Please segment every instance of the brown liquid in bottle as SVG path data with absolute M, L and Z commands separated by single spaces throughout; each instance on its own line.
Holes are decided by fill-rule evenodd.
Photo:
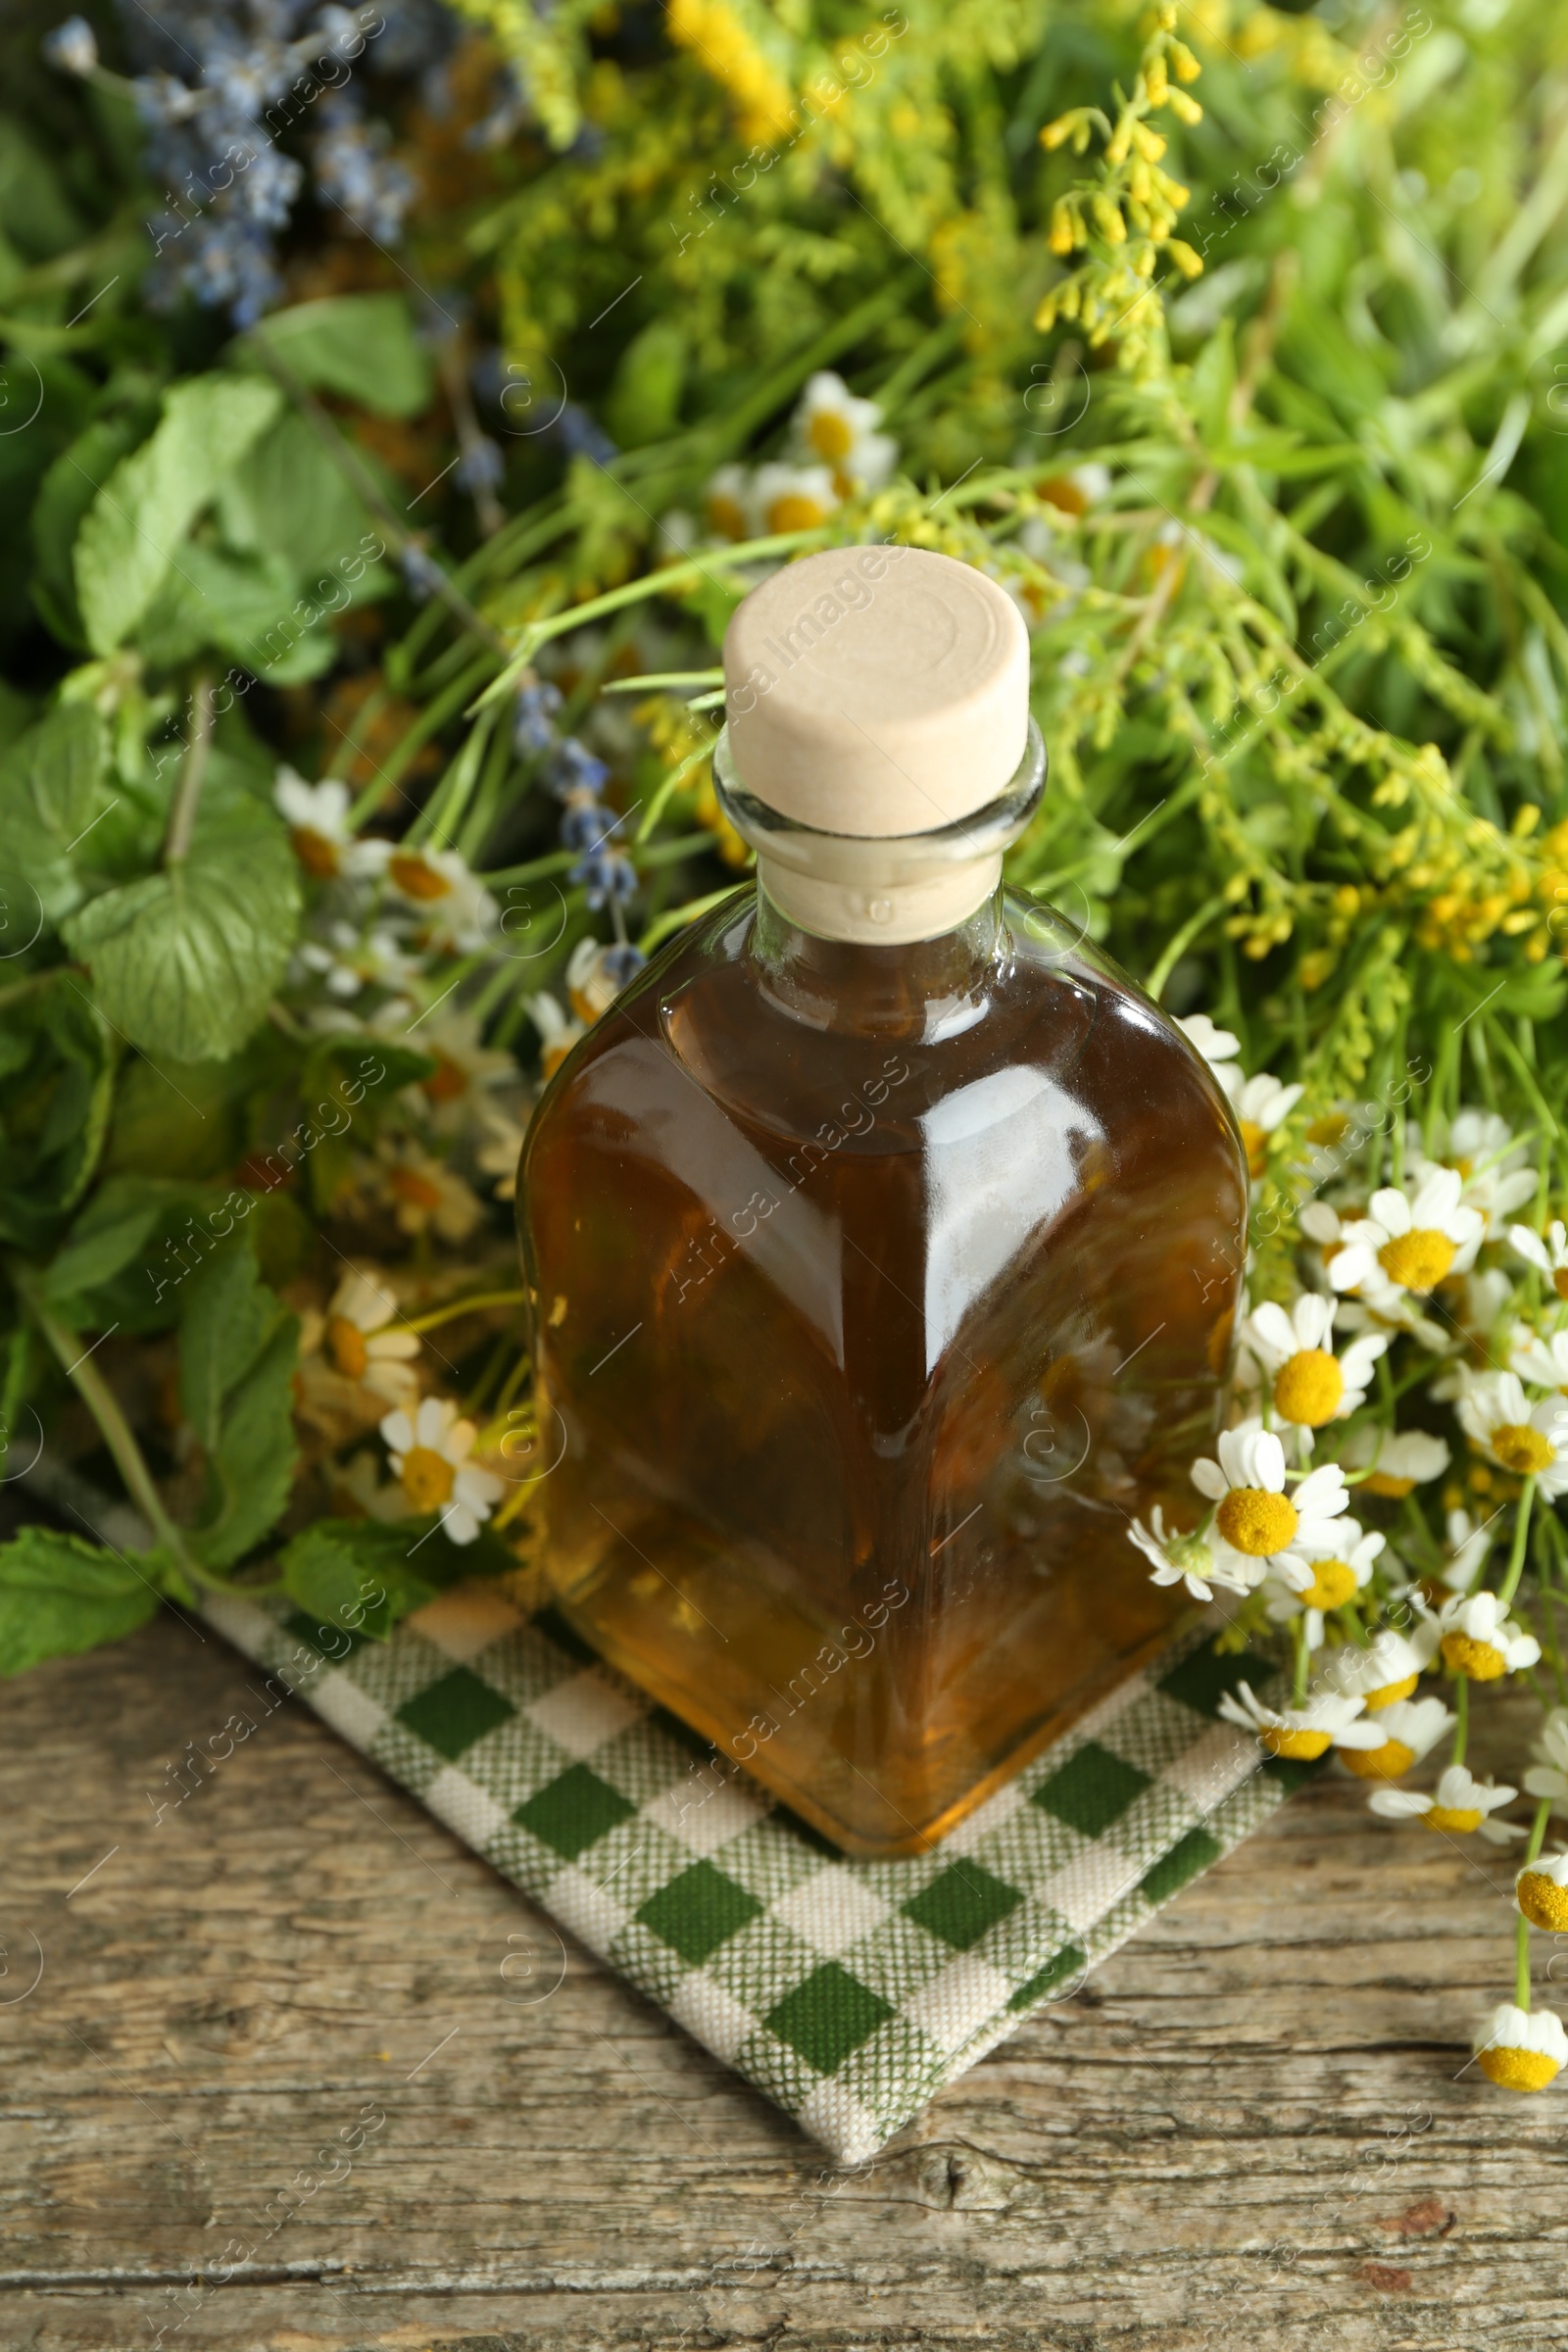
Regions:
M 543 1446 L 560 1463 L 538 1488 L 559 1606 L 603 1654 L 850 1852 L 888 1856 L 928 1845 L 1156 1646 L 1182 1606 L 1126 1536 L 1158 1503 L 1179 1527 L 1199 1516 L 1187 1468 L 1217 1430 L 1243 1262 L 1247 1174 L 1228 1107 L 1200 1057 L 1150 1002 L 1050 911 L 1007 892 L 948 938 L 898 949 L 833 944 L 795 930 L 748 890 L 659 960 L 596 1027 L 559 1074 L 532 1125 L 519 1199 L 534 1318 Z

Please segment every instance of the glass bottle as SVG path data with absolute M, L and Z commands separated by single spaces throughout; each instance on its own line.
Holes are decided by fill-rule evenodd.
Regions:
M 573 1051 L 542 1099 L 524 1152 L 518 1199 L 544 1444 L 558 1464 L 540 1485 L 546 1559 L 560 1608 L 598 1651 L 845 1849 L 875 1857 L 927 1847 L 1159 1645 L 1182 1606 L 1127 1538 L 1134 1515 L 1192 1525 L 1200 1510 L 1187 1468 L 1218 1429 L 1244 1256 L 1248 1174 L 1230 1109 L 1201 1059 L 1138 987 L 1054 911 L 1001 885 L 1001 855 L 1039 805 L 1046 757 L 1027 709 L 1027 639 L 1003 592 L 949 558 L 862 549 L 884 565 L 869 581 L 835 555 L 804 560 L 746 600 L 725 642 L 730 720 L 715 765 L 721 803 L 759 854 L 759 877 L 659 956 Z M 778 662 L 780 596 L 809 610 L 814 573 L 845 612 L 831 656 Z M 985 624 L 946 631 L 930 603 L 974 606 L 978 581 Z M 853 727 L 891 755 L 898 782 L 866 768 Z M 918 708 L 962 702 L 957 733 L 936 717 L 922 736 Z M 837 770 L 836 829 L 810 824 Z M 849 603 L 846 577 L 871 589 L 869 608 Z

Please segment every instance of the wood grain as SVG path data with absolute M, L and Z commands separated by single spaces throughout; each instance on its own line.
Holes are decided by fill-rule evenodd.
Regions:
M 192 1797 L 154 1822 L 185 1742 L 215 1734 L 261 1679 L 219 1641 L 167 1616 L 116 1650 L 39 1670 L 1 1694 L 0 2345 L 35 2352 L 163 2344 L 186 2352 L 597 2352 L 735 2346 L 1172 2352 L 1454 2352 L 1568 2339 L 1568 2103 L 1496 2091 L 1466 2064 L 1469 2020 L 1509 1986 L 1509 1866 L 1493 1848 L 1371 1823 L 1359 1785 L 1327 1777 L 1177 1901 L 1076 1994 L 1024 2027 L 864 2171 L 833 2174 L 782 2117 L 584 1953 L 565 1949 L 519 1896 L 297 1704 L 283 1704 Z M 1519 1755 L 1531 1719 L 1525 1699 L 1485 1709 L 1497 1763 Z

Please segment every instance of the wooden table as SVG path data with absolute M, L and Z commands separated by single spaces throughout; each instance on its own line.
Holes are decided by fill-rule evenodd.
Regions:
M 0 2346 L 132 2347 L 296 2352 L 380 2347 L 595 2352 L 601 2347 L 984 2347 L 1167 2352 L 1438 2352 L 1568 2341 L 1568 2094 L 1511 2097 L 1466 2067 L 1468 2020 L 1509 1985 L 1508 1868 L 1491 1848 L 1371 1823 L 1358 1785 L 1328 1776 L 1184 1895 L 1076 1995 L 1027 2024 L 863 2172 L 834 2175 L 777 2113 L 584 1953 L 565 1952 L 516 1893 L 293 1701 L 177 1808 L 169 1769 L 243 1702 L 253 1668 L 170 1617 L 114 1650 L 45 1668 L 0 1691 L 3 1977 L 0 1981 Z

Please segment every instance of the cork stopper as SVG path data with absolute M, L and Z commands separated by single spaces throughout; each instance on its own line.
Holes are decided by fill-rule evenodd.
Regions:
M 729 747 L 735 772 L 748 792 L 779 814 L 823 833 L 868 839 L 914 836 L 951 825 L 996 799 L 1024 759 L 1029 729 L 1029 643 L 1021 613 L 994 580 L 948 556 L 896 546 L 860 546 L 816 554 L 786 566 L 745 599 L 730 621 L 723 648 Z

